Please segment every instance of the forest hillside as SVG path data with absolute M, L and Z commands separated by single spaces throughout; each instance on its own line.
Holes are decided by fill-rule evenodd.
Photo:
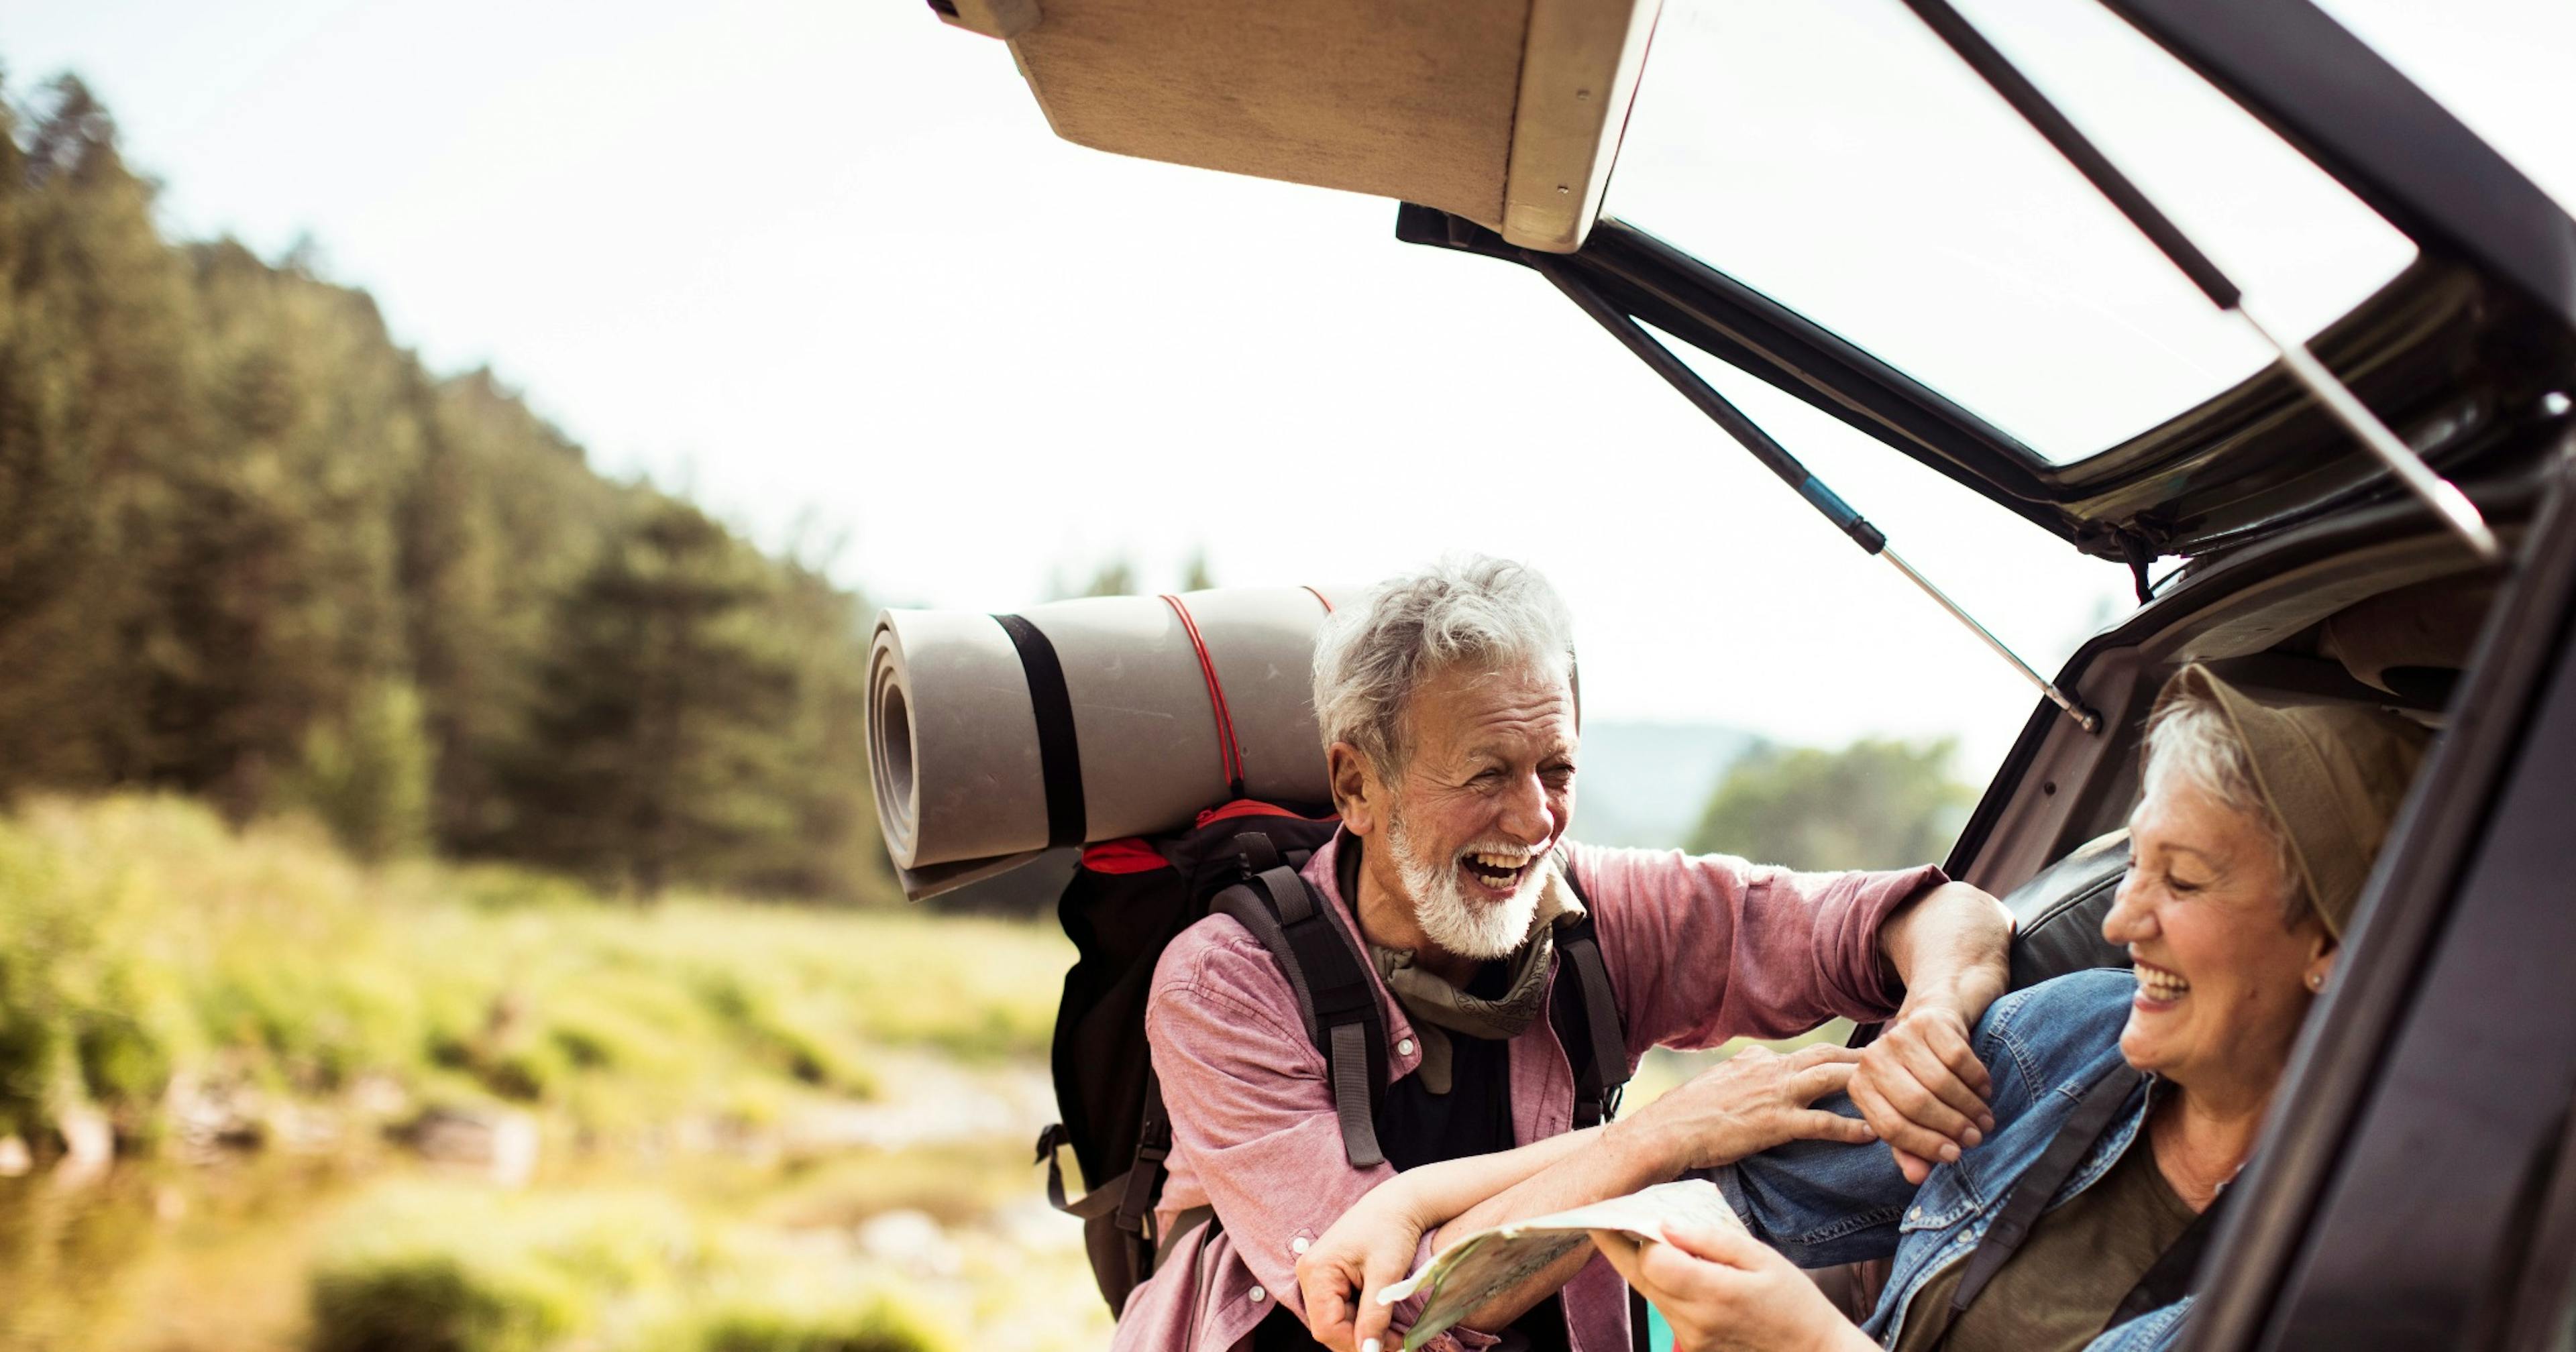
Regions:
M 867 608 L 826 576 L 827 557 L 775 557 L 675 495 L 600 475 L 579 447 L 485 370 L 441 376 L 394 340 L 368 294 L 318 276 L 304 253 L 266 262 L 235 242 L 166 240 L 154 221 L 154 185 L 126 165 L 109 111 L 68 75 L 0 109 L 0 523 L 0 795 L 142 787 L 203 796 L 236 823 L 298 809 L 320 817 L 358 855 L 382 859 L 425 849 L 553 866 L 641 895 L 680 883 L 848 902 L 884 896 L 883 866 L 866 796 L 860 690 Z

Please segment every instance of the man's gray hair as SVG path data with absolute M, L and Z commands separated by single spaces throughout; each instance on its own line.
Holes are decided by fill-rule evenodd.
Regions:
M 1422 683 L 1460 663 L 1495 671 L 1541 670 L 1561 678 L 1570 675 L 1573 658 L 1572 620 L 1567 608 L 1543 576 L 1525 564 L 1478 555 L 1450 556 L 1427 570 L 1382 582 L 1354 603 L 1333 611 L 1316 634 L 1312 696 L 1324 745 L 1347 741 L 1384 774 L 1400 769 L 1411 748 L 1406 720 L 1409 697 Z
M 2248 749 L 2218 702 L 2194 688 L 2185 688 L 2156 710 L 2146 731 L 2141 774 L 2142 796 L 2152 797 L 2172 780 L 2191 785 L 2257 824 L 2271 844 L 2278 876 L 2287 893 L 2284 903 L 2285 921 L 2295 924 L 2309 908 L 2286 832 L 2269 807 L 2256 780 Z

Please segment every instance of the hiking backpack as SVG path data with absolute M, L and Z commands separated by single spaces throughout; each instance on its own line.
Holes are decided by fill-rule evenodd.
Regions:
M 1359 1169 L 1383 1163 L 1376 1127 L 1386 1086 L 1387 1032 L 1368 958 L 1298 872 L 1339 827 L 1336 816 L 1240 798 L 1200 813 L 1192 828 L 1160 837 L 1123 839 L 1089 845 L 1059 904 L 1060 918 L 1079 955 L 1067 976 L 1053 1041 L 1052 1069 L 1062 1121 L 1041 1131 L 1036 1146 L 1052 1205 L 1084 1220 L 1087 1251 L 1099 1288 L 1114 1314 L 1195 1221 L 1187 1218 L 1160 1236 L 1154 1220 L 1173 1137 L 1151 1061 L 1144 1024 L 1152 974 L 1165 946 L 1209 913 L 1230 915 L 1264 944 L 1296 994 L 1307 1036 L 1325 1059 L 1346 1156 Z M 1589 915 L 1555 932 L 1561 964 L 1550 1011 L 1573 1067 L 1577 1091 L 1573 1127 L 1593 1126 L 1614 1114 L 1628 1071 L 1622 1027 Z M 1089 1191 L 1069 1201 L 1058 1148 L 1070 1146 Z

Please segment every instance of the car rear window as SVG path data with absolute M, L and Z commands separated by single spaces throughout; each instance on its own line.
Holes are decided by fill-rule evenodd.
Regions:
M 1666 0 L 1605 201 L 1605 214 L 1653 234 L 1829 328 L 1993 423 L 2053 465 L 2080 460 L 2158 425 L 2263 368 L 2271 354 L 2239 321 L 2216 310 L 1897 0 Z M 2260 313 L 2310 335 L 2376 292 L 2416 257 L 2412 243 L 2249 115 L 2100 5 L 2053 0 L 1953 0 L 2240 284 Z

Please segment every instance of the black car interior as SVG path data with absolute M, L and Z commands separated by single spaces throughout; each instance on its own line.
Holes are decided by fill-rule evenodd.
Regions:
M 2491 576 L 2457 572 L 2371 592 L 2261 650 L 2206 659 L 2221 676 L 2259 698 L 2288 702 L 2336 701 L 2379 705 L 2437 727 L 2496 588 Z M 2015 990 L 2080 969 L 2129 966 L 2126 950 L 2101 938 L 2101 926 L 2129 859 L 2124 818 L 2137 796 L 2140 734 L 2153 693 L 2182 661 L 2170 660 L 2151 667 L 2110 735 L 2122 743 L 2089 798 L 2090 808 L 2068 826 L 2082 841 L 2001 898 L 2015 918 L 2010 985 Z

